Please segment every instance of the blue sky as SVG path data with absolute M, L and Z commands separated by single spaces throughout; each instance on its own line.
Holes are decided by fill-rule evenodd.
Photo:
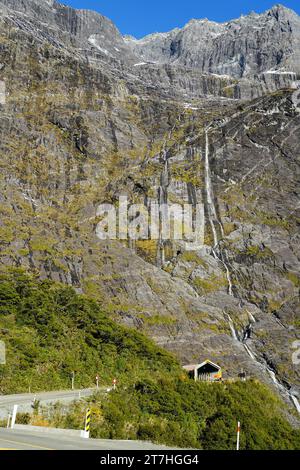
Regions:
M 293 9 L 300 15 L 300 4 L 299 0 L 288 0 L 280 2 L 273 0 L 238 0 L 234 1 L 216 0 L 60 0 L 60 2 L 77 8 L 95 10 L 108 17 L 114 22 L 123 34 L 131 34 L 137 37 L 141 37 L 152 32 L 159 32 L 168 31 L 176 27 L 181 27 L 193 18 L 206 18 L 216 21 L 226 21 L 238 17 L 242 14 L 246 14 L 252 11 L 260 13 L 268 9 L 278 2 L 285 6 Z

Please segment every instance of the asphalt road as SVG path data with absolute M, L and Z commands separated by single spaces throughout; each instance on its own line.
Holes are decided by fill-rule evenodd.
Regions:
M 77 437 L 58 435 L 52 435 L 45 433 L 27 431 L 23 431 L 0 428 L 0 450 L 95 450 L 103 451 L 112 450 L 141 450 L 145 451 L 152 450 L 168 450 L 167 447 L 155 445 L 150 443 L 131 441 L 124 441 L 102 440 L 84 439 Z M 1 463 L 1 456 L 0 458 L 0 465 Z
M 8 413 L 12 411 L 14 405 L 17 404 L 19 405 L 19 412 L 28 412 L 32 411 L 31 405 L 34 399 L 39 400 L 41 405 L 45 405 L 56 402 L 66 403 L 70 403 L 75 400 L 90 396 L 97 390 L 95 389 L 84 389 L 86 390 L 68 391 L 63 391 L 47 392 L 32 394 L 24 394 L 0 396 L 0 419 L 7 419 Z

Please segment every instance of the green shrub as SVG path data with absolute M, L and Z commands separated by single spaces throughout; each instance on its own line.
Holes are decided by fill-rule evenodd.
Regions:
M 242 422 L 241 449 L 300 449 L 300 432 L 293 429 L 284 417 L 285 405 L 266 387 L 255 381 L 213 384 L 197 383 L 189 379 L 173 356 L 157 346 L 150 340 L 138 332 L 118 325 L 109 318 L 98 303 L 84 296 L 76 294 L 72 288 L 29 277 L 19 270 L 9 272 L 0 274 L 0 339 L 5 341 L 7 348 L 7 365 L 0 365 L 0 393 L 8 393 L 46 390 L 70 388 L 71 374 L 75 370 L 75 385 L 79 388 L 93 386 L 96 374 L 100 375 L 100 383 L 106 389 L 114 377 L 118 378 L 117 390 L 107 394 L 103 390 L 89 400 L 92 416 L 91 432 L 93 437 L 119 439 L 144 439 L 179 447 L 209 449 L 235 449 L 237 420 Z M 67 412 L 63 412 L 61 405 L 53 405 L 43 417 L 43 407 L 36 406 L 34 417 L 19 415 L 19 422 L 30 422 L 59 427 L 82 429 L 87 403 L 82 401 L 71 405 Z

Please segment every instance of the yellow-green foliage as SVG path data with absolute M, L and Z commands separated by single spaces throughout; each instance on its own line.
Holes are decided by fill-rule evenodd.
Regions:
M 136 247 L 137 253 L 143 257 L 148 261 L 152 263 L 156 263 L 157 253 L 157 241 L 155 240 L 139 240 L 137 241 L 136 242 Z
M 203 187 L 203 177 L 201 177 L 202 171 L 202 165 L 198 162 L 194 162 L 193 165 L 181 164 L 183 163 L 172 165 L 171 169 L 172 179 L 186 183 L 190 183 L 194 185 L 197 189 Z
M 54 246 L 57 242 L 57 240 L 49 238 L 43 237 L 45 238 L 42 237 L 38 238 L 34 238 L 30 240 L 30 247 L 32 251 L 35 251 L 46 252 L 50 254 L 54 254 L 55 250 Z
M 257 215 L 256 216 L 260 222 L 271 227 L 275 227 L 282 228 L 288 230 L 289 230 L 290 226 L 290 224 L 289 220 L 284 219 L 280 218 L 277 216 L 271 216 L 273 215 L 262 211 L 257 211 L 255 215 Z
M 229 223 L 224 223 L 223 226 L 225 236 L 228 236 L 229 235 L 236 230 L 236 225 L 233 223 L 227 222 Z
M 259 246 L 249 246 L 246 251 L 245 254 L 248 256 L 254 257 L 258 259 L 272 258 L 274 256 L 271 250 L 270 249 L 265 247 L 263 248 Z
M 288 272 L 285 277 L 295 285 L 295 287 L 300 287 L 300 278 L 297 274 L 292 272 Z
M 0 227 L 0 243 L 9 243 L 13 241 L 14 239 L 14 234 L 12 229 L 8 227 Z
M 143 315 L 139 315 L 139 318 L 141 318 L 146 326 L 171 326 L 177 323 L 177 319 L 170 316 L 165 316 L 157 314 L 151 315 L 152 316 L 148 316 L 141 314 Z
M 281 309 L 281 308 L 284 303 L 284 301 L 282 300 L 277 300 L 273 298 L 269 299 L 268 300 L 268 310 L 270 313 L 275 312 Z
M 207 263 L 199 257 L 199 255 L 193 251 L 186 251 L 182 254 L 181 258 L 183 262 L 184 261 L 190 263 L 194 263 L 198 265 L 200 265 L 205 268 L 207 268 Z
M 222 89 L 223 95 L 229 98 L 234 98 L 234 86 L 230 85 L 230 86 L 225 87 Z
M 220 277 L 216 276 L 217 275 L 212 275 L 209 279 L 199 278 L 201 277 L 196 277 L 193 281 L 194 286 L 200 291 L 204 294 L 207 294 L 223 289 L 228 286 L 228 282 L 224 276 Z

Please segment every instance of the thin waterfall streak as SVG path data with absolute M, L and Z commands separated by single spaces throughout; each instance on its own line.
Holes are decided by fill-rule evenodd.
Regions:
M 206 138 L 205 147 L 205 180 L 206 186 L 207 208 L 208 216 L 212 231 L 214 242 L 213 253 L 214 257 L 220 261 L 223 265 L 225 269 L 229 288 L 229 295 L 233 297 L 233 286 L 231 278 L 230 271 L 227 264 L 224 260 L 222 256 L 220 258 L 216 253 L 215 249 L 219 242 L 217 232 L 215 225 L 215 220 L 220 227 L 221 233 L 224 239 L 224 231 L 222 223 L 218 220 L 217 213 L 214 202 L 212 187 L 210 170 L 209 155 L 209 137 L 208 133 L 210 126 L 205 129 L 205 140 Z
M 233 296 L 233 286 L 229 269 L 227 265 L 224 261 L 223 259 L 222 262 L 224 266 L 226 271 L 226 275 L 229 287 L 229 295 L 232 296 Z
M 244 347 L 246 351 L 251 358 L 253 360 L 258 364 L 263 367 L 265 368 L 265 370 L 269 375 L 274 384 L 282 394 L 289 398 L 292 403 L 300 415 L 300 404 L 296 396 L 291 393 L 286 387 L 279 382 L 276 376 L 276 373 L 266 364 L 262 364 L 257 358 L 251 349 L 248 345 L 244 343 Z
M 256 319 L 255 318 L 251 312 L 248 311 L 250 310 L 246 310 L 248 314 L 250 320 L 253 324 L 256 323 Z
M 290 396 L 293 403 L 299 414 L 300 414 L 300 404 L 298 400 L 295 395 L 291 394 Z
M 205 147 L 205 183 L 207 203 L 207 211 L 210 225 L 211 225 L 214 241 L 214 245 L 212 249 L 213 256 L 222 263 L 225 269 L 229 287 L 229 294 L 233 297 L 233 286 L 229 268 L 224 258 L 215 252 L 219 242 L 215 224 L 215 222 L 219 224 L 223 238 L 224 236 L 224 230 L 222 224 L 218 219 L 213 197 L 211 180 L 209 158 L 209 138 L 208 133 L 210 126 L 205 129 L 206 144 Z M 250 347 L 246 343 L 248 338 L 241 340 L 238 336 L 235 329 L 234 323 L 230 315 L 228 313 L 224 315 L 227 319 L 231 332 L 233 338 L 238 341 L 242 341 L 245 350 L 251 359 L 257 363 L 260 367 L 264 367 L 265 371 L 269 374 L 273 382 L 280 391 L 291 400 L 298 412 L 300 413 L 300 404 L 297 398 L 279 382 L 274 371 L 266 364 L 260 362 Z M 256 323 L 256 320 L 252 314 L 252 313 L 247 310 L 250 321 L 250 325 Z
M 213 198 L 211 180 L 210 172 L 209 155 L 209 141 L 208 132 L 209 128 L 206 128 L 205 131 L 206 142 L 205 149 L 205 177 L 206 193 L 208 209 L 208 214 L 209 220 L 212 230 L 214 241 L 214 247 L 216 247 L 218 243 L 218 239 L 217 232 L 215 227 L 214 220 L 217 220 L 216 214 L 216 210 L 214 205 Z
M 252 360 L 254 360 L 254 361 L 258 362 L 254 354 L 250 348 L 247 344 L 244 344 L 244 347 L 246 351 Z
M 232 335 L 233 339 L 236 339 L 234 340 L 239 341 L 239 339 L 235 328 L 234 323 L 230 315 L 230 314 L 224 312 L 224 315 L 228 322 Z

